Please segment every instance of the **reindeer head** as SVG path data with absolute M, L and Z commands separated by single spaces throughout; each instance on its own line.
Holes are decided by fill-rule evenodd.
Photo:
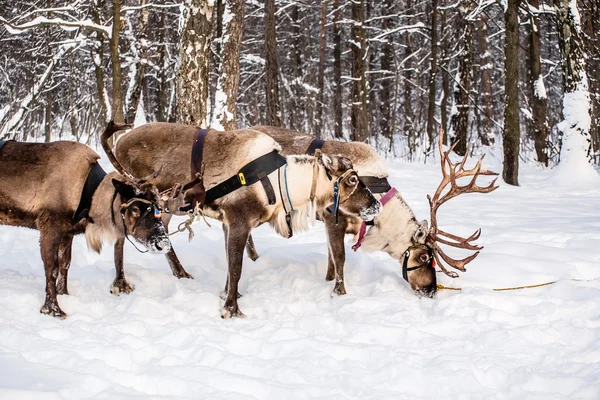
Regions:
M 135 179 L 118 161 L 108 143 L 108 139 L 117 131 L 131 128 L 127 125 L 116 125 L 111 121 L 102 135 L 101 144 L 113 166 L 122 175 L 124 180 L 114 179 L 112 181 L 115 191 L 114 199 L 120 199 L 120 206 L 118 210 L 122 224 L 124 236 L 128 239 L 132 237 L 138 242 L 147 248 L 150 253 L 164 253 L 170 250 L 171 246 L 169 238 L 161 218 L 164 202 L 151 182 L 155 175 L 144 179 Z M 115 219 L 115 213 L 113 208 L 113 221 L 118 227 L 118 223 Z
M 452 267 L 461 271 L 466 271 L 465 266 L 475 258 L 483 247 L 470 243 L 479 238 L 482 230 L 479 229 L 468 238 L 464 238 L 445 232 L 438 228 L 437 217 L 437 212 L 440 206 L 449 200 L 463 193 L 488 193 L 496 189 L 495 183 L 497 178 L 492 181 L 488 186 L 480 187 L 475 183 L 479 175 L 499 175 L 494 172 L 481 169 L 483 155 L 472 169 L 465 169 L 466 158 L 469 153 L 469 145 L 463 159 L 457 163 L 451 163 L 449 153 L 453 151 L 456 143 L 445 153 L 442 148 L 444 131 L 440 128 L 439 144 L 440 160 L 442 172 L 442 180 L 433 196 L 428 196 L 430 207 L 431 226 L 426 235 L 419 228 L 413 237 L 413 246 L 409 247 L 404 254 L 403 263 L 403 275 L 417 295 L 434 296 L 437 289 L 435 270 L 436 263 L 445 274 L 453 278 L 459 277 L 456 272 L 448 271 L 441 261 L 442 260 Z M 458 248 L 477 251 L 470 256 L 463 259 L 454 259 L 445 254 L 441 248 L 440 244 Z M 457 180 L 465 177 L 472 177 L 468 184 L 462 186 L 457 184 Z M 450 188 L 442 195 L 443 191 L 449 184 Z
M 362 219 L 366 221 L 372 221 L 381 210 L 381 204 L 373 195 L 366 185 L 359 180 L 357 172 L 353 168 L 352 162 L 347 158 L 339 155 L 329 156 L 317 152 L 318 161 L 324 166 L 327 175 L 334 184 L 334 197 L 333 212 L 340 210 L 348 214 L 357 215 Z M 337 200 L 335 192 L 337 189 Z
M 132 237 L 139 243 L 146 247 L 150 253 L 163 253 L 168 252 L 171 248 L 169 237 L 165 230 L 163 222 L 161 217 L 162 213 L 161 202 L 158 192 L 154 187 L 144 187 L 144 185 L 134 184 L 130 182 L 123 182 L 113 178 L 112 182 L 115 188 L 115 193 L 119 196 L 121 204 L 119 210 L 123 226 L 123 232 L 126 237 Z

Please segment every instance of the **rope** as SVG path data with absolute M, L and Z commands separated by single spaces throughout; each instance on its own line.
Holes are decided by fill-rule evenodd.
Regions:
M 179 224 L 176 231 L 169 234 L 171 236 L 177 233 L 187 231 L 189 232 L 189 236 L 188 241 L 192 240 L 194 236 L 194 232 L 192 229 L 191 225 L 199 219 L 199 216 L 201 216 L 206 224 L 211 227 L 204 214 L 201 207 L 200 203 L 196 203 L 194 210 L 190 215 L 188 219 L 183 222 Z
M 538 284 L 521 286 L 514 287 L 500 288 L 494 288 L 491 290 L 496 291 L 507 291 L 524 289 L 540 287 L 550 285 L 555 283 L 558 281 L 551 281 L 549 282 L 542 283 Z M 439 284 L 437 286 L 438 290 L 448 290 L 461 291 L 462 289 L 463 288 L 447 287 L 443 285 Z

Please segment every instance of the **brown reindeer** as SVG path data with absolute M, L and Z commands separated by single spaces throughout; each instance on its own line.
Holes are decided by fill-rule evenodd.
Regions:
M 458 276 L 453 272 L 449 272 L 440 261 L 445 261 L 454 268 L 464 271 L 464 265 L 474 259 L 477 253 L 464 260 L 453 260 L 443 253 L 438 243 L 471 250 L 477 250 L 481 248 L 470 243 L 479 237 L 479 231 L 467 239 L 446 233 L 438 229 L 436 214 L 439 206 L 459 194 L 473 192 L 488 193 L 495 189 L 494 182 L 483 188 L 476 185 L 475 181 L 479 175 L 497 175 L 491 171 L 481 170 L 481 160 L 470 170 L 464 170 L 465 158 L 459 163 L 451 163 L 448 156 L 452 149 L 445 152 L 439 147 L 443 179 L 432 199 L 430 199 L 432 228 L 428 230 L 426 221 L 417 221 L 414 214 L 399 192 L 393 194 L 378 216 L 374 219 L 374 223 L 354 247 L 369 251 L 384 251 L 401 263 L 404 277 L 418 296 L 433 297 L 437 291 L 437 283 L 433 259 L 435 258 L 441 269 L 452 278 Z M 359 235 L 364 222 L 352 216 L 345 216 L 339 220 L 338 225 L 327 213 L 320 213 L 319 218 L 326 224 L 329 246 L 329 259 L 326 280 L 336 280 L 334 293 L 345 294 L 344 277 L 345 252 L 344 241 L 345 234 Z M 324 152 L 344 155 L 352 159 L 355 167 L 361 177 L 388 178 L 388 173 L 384 161 L 373 148 L 363 143 L 332 141 L 325 141 L 321 148 Z M 282 146 L 282 154 L 300 154 L 307 151 L 314 137 L 291 130 L 266 126 L 259 126 L 251 128 L 269 135 Z M 473 177 L 468 186 L 458 186 L 455 181 L 462 177 Z M 250 236 L 247 249 L 251 258 L 256 259 L 257 255 Z M 441 197 L 441 192 L 451 184 L 450 193 Z M 386 195 L 382 193 L 378 195 L 380 199 Z M 439 142 L 443 141 L 441 131 Z
M 46 298 L 39 312 L 63 319 L 66 315 L 57 303 L 57 294 L 68 294 L 67 277 L 71 261 L 72 240 L 74 235 L 85 233 L 88 246 L 99 253 L 105 240 L 122 241 L 131 237 L 152 252 L 164 252 L 170 250 L 170 243 L 161 220 L 158 193 L 153 188 L 144 188 L 115 172 L 106 175 L 97 164 L 98 154 L 83 144 L 65 141 L 49 143 L 23 143 L 10 141 L 0 149 L 0 224 L 40 230 L 40 248 L 46 276 Z M 80 215 L 75 215 L 81 202 L 88 175 L 93 168 L 97 173 L 97 187 L 90 197 L 89 207 Z M 118 254 L 114 264 L 123 266 L 122 254 Z
M 223 222 L 226 239 L 226 248 L 228 264 L 228 277 L 223 295 L 225 302 L 222 312 L 223 319 L 243 315 L 238 306 L 238 284 L 242 271 L 243 251 L 251 230 L 262 223 L 269 222 L 283 237 L 289 237 L 292 232 L 308 229 L 308 220 L 334 203 L 334 181 L 339 185 L 339 211 L 371 221 L 381 208 L 380 204 L 366 187 L 360 183 L 349 159 L 341 156 L 302 156 L 286 156 L 287 164 L 267 176 L 277 195 L 273 204 L 269 204 L 265 189 L 259 184 L 244 186 L 204 206 L 205 215 Z M 137 178 L 157 173 L 154 183 L 162 190 L 191 179 L 191 151 L 198 128 L 193 126 L 164 123 L 151 123 L 137 128 L 120 138 L 116 146 L 115 153 L 119 162 Z M 248 129 L 224 132 L 210 130 L 205 139 L 203 183 L 207 190 L 225 180 L 236 175 L 241 168 L 250 162 L 272 151 L 279 151 L 280 147 L 272 138 L 257 131 Z M 172 249 L 166 254 L 175 276 L 188 276 Z M 171 215 L 165 215 L 166 226 Z M 108 138 L 103 138 L 103 145 L 107 145 Z

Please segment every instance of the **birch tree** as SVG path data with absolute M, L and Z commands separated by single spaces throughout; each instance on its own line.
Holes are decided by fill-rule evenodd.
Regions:
M 215 98 L 215 117 L 212 126 L 218 129 L 233 130 L 237 128 L 236 123 L 237 110 L 236 109 L 239 80 L 239 63 L 244 16 L 243 14 L 244 6 L 244 0 L 224 0 L 223 23 L 223 33 L 220 39 L 221 57 L 221 66 L 217 84 L 217 88 Z
M 180 50 L 180 63 L 177 76 L 177 118 L 178 122 L 206 127 L 207 123 L 208 101 L 208 74 L 211 44 L 212 40 L 212 24 L 213 0 L 185 0 L 185 15 Z
M 589 166 L 588 159 L 590 155 L 590 130 L 591 118 L 590 114 L 591 106 L 586 68 L 586 57 L 583 45 L 580 15 L 576 2 L 571 0 L 554 0 L 563 70 L 563 120 L 558 127 L 562 133 L 563 139 L 561 154 L 561 164 L 574 166 L 583 175 L 596 176 L 595 171 Z

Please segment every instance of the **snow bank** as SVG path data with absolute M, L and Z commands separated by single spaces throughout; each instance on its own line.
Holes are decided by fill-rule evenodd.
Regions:
M 247 319 L 221 320 L 219 294 L 224 284 L 226 271 L 221 228 L 197 224 L 194 242 L 187 244 L 187 234 L 174 236 L 174 247 L 194 280 L 175 280 L 163 257 L 140 254 L 127 244 L 125 258 L 126 274 L 137 289 L 131 294 L 115 297 L 108 292 L 114 275 L 110 246 L 100 256 L 86 251 L 83 237 L 76 238 L 69 282 L 71 296 L 59 296 L 59 303 L 70 316 L 62 322 L 38 313 L 43 301 L 44 278 L 35 231 L 0 226 L 0 399 L 142 399 L 438 399 L 600 399 L 600 245 L 600 191 L 596 185 L 574 189 L 546 183 L 555 172 L 525 166 L 520 177 L 522 187 L 503 186 L 490 195 L 465 195 L 441 207 L 440 227 L 464 235 L 482 226 L 481 244 L 486 248 L 458 280 L 439 274 L 440 284 L 464 288 L 463 292 L 441 291 L 434 300 L 416 298 L 401 277 L 399 263 L 380 253 L 348 252 L 346 270 L 347 296 L 331 298 L 332 284 L 324 280 L 327 264 L 324 227 L 318 224 L 314 231 L 285 241 L 266 226 L 255 230 L 255 241 L 261 257 L 254 263 L 246 259 L 240 289 L 243 296 L 239 303 Z M 429 215 L 425 194 L 433 192 L 441 176 L 437 165 L 391 163 L 391 178 L 421 220 Z M 555 284 L 541 288 L 495 293 L 492 288 L 532 284 L 557 280 Z M 496 168 L 493 157 L 486 160 L 486 166 Z

